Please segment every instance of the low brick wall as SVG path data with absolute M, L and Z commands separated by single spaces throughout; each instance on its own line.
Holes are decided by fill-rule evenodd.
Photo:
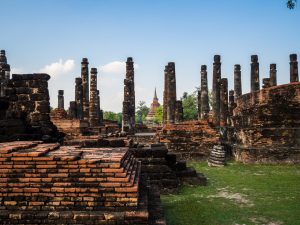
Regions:
M 51 118 L 51 120 L 58 129 L 61 132 L 67 135 L 66 137 L 67 139 L 71 138 L 75 138 L 87 132 L 89 125 L 87 121 L 85 121 L 77 119 L 59 119 Z
M 176 124 L 171 124 L 165 125 L 159 133 L 159 142 L 166 144 L 169 151 L 174 153 L 181 158 L 186 159 L 204 159 L 208 157 L 211 150 L 214 144 L 218 142 L 219 136 L 216 130 L 215 130 L 209 125 L 207 121 L 203 120 L 197 121 L 188 121 Z

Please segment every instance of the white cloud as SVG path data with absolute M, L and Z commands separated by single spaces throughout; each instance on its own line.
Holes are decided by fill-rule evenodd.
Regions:
M 118 61 L 114 61 L 98 67 L 99 74 L 98 79 L 98 87 L 100 91 L 100 101 L 101 107 L 104 111 L 108 111 L 121 112 L 122 110 L 123 95 L 125 72 L 126 74 L 126 62 Z M 138 64 L 134 64 L 135 70 L 139 68 Z M 144 92 L 144 89 L 139 92 Z
M 126 73 L 125 72 L 126 66 L 125 62 L 118 61 L 115 61 L 108 63 L 105 65 L 99 67 L 99 71 L 105 73 L 122 74 Z
M 99 71 L 104 73 L 117 74 L 125 74 L 126 70 L 126 62 L 118 61 L 114 61 L 109 63 L 108 63 L 102 66 L 99 66 Z M 137 69 L 139 68 L 138 64 L 134 64 L 134 68 Z
M 67 73 L 73 70 L 75 66 L 75 61 L 71 59 L 69 59 L 64 62 L 63 61 L 61 58 L 58 62 L 55 62 L 49 65 L 47 65 L 43 68 L 38 71 L 41 73 L 47 73 L 53 78 L 55 78 L 59 76 Z

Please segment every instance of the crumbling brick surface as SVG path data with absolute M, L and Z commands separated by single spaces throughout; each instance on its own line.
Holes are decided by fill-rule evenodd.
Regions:
M 206 120 L 199 120 L 197 121 L 188 121 L 176 124 L 169 124 L 164 126 L 162 130 L 159 134 L 159 141 L 166 144 L 169 151 L 177 154 L 181 158 L 187 159 L 192 158 L 207 158 L 213 145 L 218 142 L 219 138 L 218 132 L 212 128 Z
M 157 186 L 163 192 L 169 192 L 175 190 L 181 184 L 206 185 L 206 178 L 203 174 L 197 173 L 194 169 L 187 167 L 186 162 L 182 160 L 177 160 L 176 154 L 169 153 L 167 149 L 164 144 L 152 144 L 147 146 L 143 146 L 143 145 L 130 148 L 129 150 L 141 163 L 141 173 L 147 177 L 151 186 Z
M 237 142 L 234 147 L 236 159 L 245 162 L 277 162 L 275 161 L 300 162 L 300 82 L 266 88 L 261 90 L 243 95 L 236 99 L 237 106 L 234 110 L 234 116 L 232 117 L 235 129 L 235 138 Z
M 90 221 L 88 224 L 115 224 L 118 220 L 118 224 L 147 224 L 148 218 L 147 208 L 139 207 L 143 198 L 139 195 L 139 189 L 141 165 L 126 148 L 104 148 L 100 149 L 86 148 L 80 148 L 73 146 L 61 146 L 57 144 L 44 144 L 40 142 L 10 142 L 0 144 L 0 221 L 4 224 L 48 224 L 52 223 L 67 224 L 87 224 L 85 221 Z
M 6 96 L 5 98 L 9 104 L 9 107 L 5 111 L 5 116 L 0 119 L 0 123 L 6 124 L 0 134 L 4 136 L 11 136 L 15 135 L 15 139 L 20 138 L 18 135 L 25 134 L 29 136 L 37 135 L 41 139 L 45 135 L 53 137 L 57 137 L 58 135 L 57 129 L 50 120 L 50 108 L 48 86 L 48 81 L 51 77 L 47 74 L 23 74 L 21 75 L 13 74 L 12 79 L 9 80 L 5 92 Z M 6 127 L 12 127 L 15 128 L 11 131 Z

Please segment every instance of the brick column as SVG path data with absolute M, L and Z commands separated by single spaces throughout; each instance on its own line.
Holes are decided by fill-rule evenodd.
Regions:
M 263 84 L 262 88 L 267 88 L 271 87 L 270 82 L 270 78 L 263 78 Z
M 58 108 L 60 109 L 64 109 L 64 91 L 62 90 L 58 90 Z
M 242 90 L 241 73 L 241 66 L 239 64 L 235 64 L 237 65 L 234 65 L 234 90 L 235 98 L 236 98 L 242 95 Z
M 228 82 L 227 78 L 223 78 L 221 79 L 220 92 L 220 126 L 227 126 L 228 112 Z
M 83 58 L 81 64 L 81 74 L 83 90 L 83 117 L 85 120 L 89 120 L 89 72 L 88 65 L 89 63 L 87 58 Z
M 132 58 L 128 56 L 126 63 L 126 76 L 124 80 L 124 95 L 122 119 L 122 131 L 124 131 L 130 133 L 134 133 L 135 131 L 135 97 L 134 76 L 134 63 Z
M 220 55 L 216 55 L 214 56 L 213 71 L 213 83 L 212 87 L 213 101 L 213 121 L 214 125 L 219 126 L 220 124 L 220 89 L 221 71 L 221 64 L 220 59 L 221 59 Z
M 250 81 L 251 85 L 251 92 L 254 92 L 260 90 L 259 72 L 259 70 L 258 56 L 256 55 L 252 55 L 251 58 L 251 83 Z
M 167 124 L 167 111 L 168 99 L 169 91 L 168 93 L 169 87 L 168 68 L 167 64 L 165 67 L 164 74 L 164 84 L 163 101 L 163 124 Z
M 200 118 L 203 119 L 208 119 L 209 109 L 208 89 L 207 72 L 207 67 L 206 65 L 202 65 L 201 68 L 201 103 L 201 111 Z
M 97 88 L 97 68 L 91 68 L 90 87 L 90 93 L 89 112 L 89 117 L 90 127 L 94 127 L 99 125 L 99 121 L 97 115 L 97 108 L 98 100 L 97 95 L 98 97 Z
M 76 101 L 70 101 L 69 112 L 69 116 L 71 119 L 75 119 L 76 117 Z
M 97 117 L 100 124 L 103 122 L 102 120 L 100 106 L 100 93 L 98 89 L 97 92 L 97 101 L 96 105 L 97 111 Z
M 270 64 L 270 86 L 277 86 L 277 75 L 276 64 Z
M 76 110 L 76 115 L 77 119 L 83 119 L 83 93 L 82 78 L 76 78 L 75 81 L 76 85 L 75 86 L 75 94 Z
M 175 108 L 176 106 L 175 113 L 175 123 L 178 123 L 183 121 L 183 109 L 182 102 L 181 100 L 177 100 L 175 104 L 176 105 Z
M 295 82 L 299 82 L 298 68 L 297 55 L 298 54 L 291 54 L 290 57 L 290 83 Z
M 5 90 L 8 84 L 8 82 L 10 79 L 10 66 L 11 65 L 7 64 L 7 60 L 5 50 L 1 50 L 0 53 L 0 97 L 2 97 L 6 95 L 5 92 Z
M 176 100 L 177 96 L 176 95 L 176 77 L 175 68 L 175 64 L 174 62 L 170 62 L 168 63 L 169 71 L 169 96 L 167 108 L 167 113 L 168 111 L 167 117 L 167 121 L 170 123 L 174 123 L 175 121 Z
M 232 118 L 233 114 L 233 111 L 236 106 L 235 103 L 235 98 L 234 91 L 232 90 L 230 90 L 229 93 L 228 111 L 229 117 L 229 121 L 228 119 L 229 124 L 227 124 L 233 126 Z

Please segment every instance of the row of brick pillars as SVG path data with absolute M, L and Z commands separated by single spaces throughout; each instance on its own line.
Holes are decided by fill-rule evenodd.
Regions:
M 214 55 L 213 72 L 212 95 L 213 98 L 212 105 L 213 122 L 215 126 L 225 126 L 231 121 L 227 118 L 233 113 L 234 99 L 239 97 L 242 95 L 241 66 L 238 64 L 234 65 L 234 92 L 232 89 L 229 93 L 229 103 L 228 100 L 228 83 L 227 79 L 222 79 L 221 74 L 221 59 L 220 55 Z M 209 110 L 208 98 L 207 81 L 207 69 L 206 65 L 201 65 L 201 86 L 198 92 L 198 119 L 207 119 Z M 251 92 L 255 92 L 260 90 L 259 66 L 258 57 L 257 55 L 252 55 L 251 58 L 251 77 L 250 75 Z M 297 54 L 290 54 L 290 82 L 299 82 Z M 270 73 L 269 78 L 263 78 L 263 88 L 271 87 L 277 85 L 277 73 L 276 64 L 270 64 Z M 164 89 L 168 88 L 166 85 Z

